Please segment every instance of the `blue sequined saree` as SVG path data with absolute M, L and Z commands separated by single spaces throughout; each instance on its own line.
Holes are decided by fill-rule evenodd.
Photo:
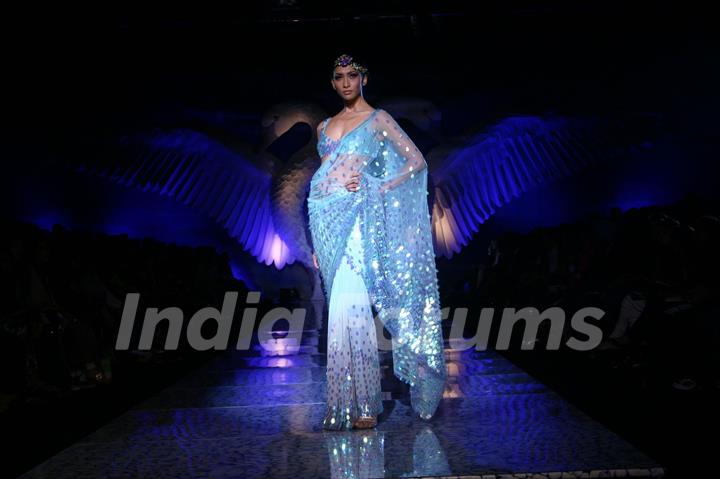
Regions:
M 410 386 L 412 407 L 421 418 L 428 419 L 434 415 L 444 390 L 446 375 L 436 268 L 427 198 L 427 165 L 422 154 L 388 112 L 377 108 L 360 124 L 336 141 L 325 135 L 326 119 L 323 123 L 317 149 L 323 161 L 311 180 L 308 202 L 309 222 L 313 245 L 319 263 L 324 292 L 329 301 L 328 336 L 328 408 L 323 424 L 326 429 L 348 429 L 359 415 L 375 415 L 382 411 L 375 331 L 371 305 L 392 337 L 394 374 Z M 344 184 L 355 171 L 361 173 L 359 191 L 349 192 Z

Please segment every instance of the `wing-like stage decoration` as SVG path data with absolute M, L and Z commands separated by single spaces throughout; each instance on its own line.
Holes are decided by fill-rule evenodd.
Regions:
M 278 161 L 273 169 L 273 177 L 270 194 L 274 224 L 295 258 L 314 270 L 307 223 L 306 202 L 310 179 L 320 165 L 320 159 L 316 149 L 317 139 L 316 127 L 327 115 L 325 111 L 311 104 L 284 103 L 270 108 L 263 117 L 264 135 L 260 147 L 274 151 L 282 158 L 289 155 L 285 161 Z M 282 142 L 289 137 L 291 145 L 278 145 L 278 141 Z M 279 150 L 283 150 L 287 152 L 284 156 Z M 299 140 L 293 142 L 293 137 Z
M 623 129 L 623 123 L 600 119 L 526 116 L 506 118 L 482 133 L 473 136 L 455 146 L 441 145 L 428 154 L 428 163 L 435 188 L 432 209 L 433 234 L 436 254 L 450 258 L 465 246 L 479 227 L 500 207 L 534 186 L 576 173 L 594 163 L 604 161 L 628 151 L 636 139 L 628 138 L 631 130 Z
M 328 115 L 317 106 L 303 103 L 284 103 L 269 108 L 262 117 L 262 135 L 256 148 L 232 147 L 196 129 L 174 129 L 140 133 L 125 137 L 120 144 L 82 164 L 81 171 L 110 179 L 116 183 L 171 197 L 212 217 L 258 261 L 281 268 L 297 260 L 312 268 L 311 249 L 307 235 L 306 198 L 309 181 L 320 162 L 316 150 L 316 126 Z M 451 257 L 465 246 L 483 223 L 500 207 L 534 186 L 576 173 L 594 163 L 615 157 L 639 143 L 638 128 L 626 128 L 622 122 L 586 118 L 519 116 L 506 118 L 487 129 L 452 142 L 442 138 L 440 110 L 427 100 L 409 98 L 387 99 L 383 104 L 397 119 L 411 122 L 424 142 L 437 145 L 426 155 L 429 168 L 429 182 L 435 252 L 439 256 Z
M 274 263 L 279 267 L 294 259 L 273 224 L 269 192 L 271 180 L 270 174 L 258 168 L 241 154 L 230 150 L 202 133 L 191 130 L 180 129 L 169 131 L 158 131 L 124 137 L 114 155 L 80 167 L 80 171 L 106 178 L 118 184 L 135 187 L 144 191 L 172 197 L 186 205 L 200 209 L 213 218 L 227 230 L 230 236 L 237 239 L 248 252 L 266 264 Z
M 125 136 L 118 144 L 112 144 L 108 150 L 81 164 L 77 171 L 109 179 L 118 184 L 173 198 L 191 207 L 199 209 L 216 221 L 253 256 L 267 265 L 274 264 L 279 270 L 298 259 L 311 266 L 311 249 L 307 242 L 306 227 L 302 217 L 306 187 L 319 162 L 315 149 L 317 124 L 325 117 L 325 113 L 313 105 L 288 103 L 271 107 L 262 117 L 262 136 L 255 154 L 249 146 L 231 148 L 202 132 L 191 129 L 158 130 Z M 266 151 L 293 127 L 307 122 L 305 134 L 285 142 L 283 159 Z
M 307 265 L 314 268 L 312 261 L 312 250 L 308 236 L 306 206 L 307 190 L 310 179 L 320 165 L 320 161 L 313 146 L 311 151 L 303 149 L 294 155 L 293 161 L 274 176 L 272 192 L 273 217 L 276 225 L 283 233 L 284 240 L 298 260 Z

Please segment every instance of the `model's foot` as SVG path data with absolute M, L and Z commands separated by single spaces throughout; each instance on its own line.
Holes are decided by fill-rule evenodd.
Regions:
M 377 424 L 377 420 L 375 416 L 362 416 L 356 420 L 353 424 L 354 427 L 358 429 L 366 429 L 375 427 Z

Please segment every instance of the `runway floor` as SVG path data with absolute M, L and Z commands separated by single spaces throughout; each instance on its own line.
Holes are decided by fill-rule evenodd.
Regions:
M 384 410 L 375 429 L 343 432 L 323 431 L 320 426 L 324 411 L 325 381 L 325 355 L 321 350 L 321 331 L 306 332 L 301 348 L 292 355 L 260 349 L 251 352 L 229 351 L 207 363 L 157 395 L 146 400 L 20 477 L 25 478 L 151 477 L 156 478 L 257 478 L 496 477 L 663 477 L 663 467 L 494 351 L 446 351 L 449 380 L 444 399 L 432 421 L 425 421 L 414 415 L 410 408 L 407 387 L 392 375 L 390 354 L 382 354 Z M 275 346 L 284 346 L 280 338 Z

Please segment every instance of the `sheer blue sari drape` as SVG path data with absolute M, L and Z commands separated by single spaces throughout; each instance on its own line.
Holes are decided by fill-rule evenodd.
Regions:
M 359 218 L 363 256 L 362 274 L 373 307 L 392 337 L 394 374 L 410 386 L 412 407 L 421 417 L 428 419 L 434 415 L 444 389 L 446 378 L 437 277 L 427 196 L 427 165 L 421 152 L 388 112 L 377 108 L 368 118 L 336 142 L 322 133 L 317 147 L 324 160 L 311 179 L 308 201 L 309 222 L 313 245 L 320 267 L 324 291 L 328 298 L 355 220 Z M 344 184 L 356 170 L 361 173 L 359 191 L 348 192 Z

